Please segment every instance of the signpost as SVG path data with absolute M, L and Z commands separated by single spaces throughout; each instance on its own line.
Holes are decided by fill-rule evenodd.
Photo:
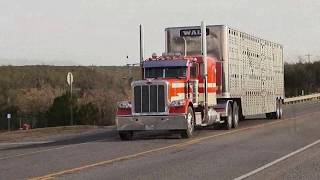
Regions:
M 70 107 L 70 124 L 72 127 L 73 123 L 73 103 L 72 92 L 73 76 L 71 72 L 68 72 L 67 77 L 67 82 L 70 87 L 70 96 L 71 100 Z
M 8 131 L 12 130 L 11 129 L 11 125 L 10 127 L 11 123 L 11 114 L 7 114 L 8 124 Z

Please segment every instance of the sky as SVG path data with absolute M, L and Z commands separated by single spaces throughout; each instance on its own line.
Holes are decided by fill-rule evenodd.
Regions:
M 76 65 L 123 65 L 127 63 L 139 63 L 139 24 L 143 24 L 145 34 L 145 57 L 150 56 L 154 52 L 161 54 L 164 50 L 164 31 L 166 27 L 198 25 L 203 21 L 210 25 L 219 24 L 224 24 L 269 40 L 279 43 L 284 46 L 285 61 L 292 62 L 299 56 L 306 58 L 305 54 L 311 54 L 311 60 L 320 57 L 320 0 L 314 0 L 203 0 L 199 1 L 189 0 L 0 0 L 0 64 L 10 64 L 14 65 L 33 64 Z

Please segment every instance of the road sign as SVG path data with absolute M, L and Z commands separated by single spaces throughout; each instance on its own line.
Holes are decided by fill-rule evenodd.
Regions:
M 11 118 L 11 114 L 7 114 L 7 119 L 10 119 Z
M 73 76 L 71 72 L 68 72 L 67 77 L 67 82 L 69 86 L 70 84 L 70 87 L 73 82 Z
M 71 72 L 68 72 L 67 77 L 67 82 L 70 87 L 70 95 L 72 101 L 72 94 L 73 84 L 72 86 L 73 82 L 73 76 Z M 71 102 L 70 105 L 70 125 L 73 125 L 73 107 Z

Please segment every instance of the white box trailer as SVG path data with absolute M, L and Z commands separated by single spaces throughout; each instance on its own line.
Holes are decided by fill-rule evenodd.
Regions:
M 253 36 L 249 34 L 229 27 L 224 25 L 206 25 L 207 55 L 218 59 L 221 63 L 222 69 L 221 71 L 222 83 L 217 85 L 221 93 L 217 95 L 217 99 L 239 99 L 241 104 L 240 107 L 243 116 L 267 113 L 267 117 L 280 116 L 275 118 L 281 118 L 282 114 L 282 108 L 280 107 L 284 98 L 284 74 L 283 51 L 283 46 L 279 44 Z M 173 27 L 165 29 L 165 50 L 167 54 L 180 53 L 189 56 L 201 54 L 201 33 L 200 26 L 193 26 L 189 27 Z

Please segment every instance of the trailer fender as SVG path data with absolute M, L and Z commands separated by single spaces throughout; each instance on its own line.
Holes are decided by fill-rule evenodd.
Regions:
M 226 117 L 229 112 L 228 111 L 228 105 L 231 105 L 232 108 L 233 100 L 222 100 L 221 102 L 220 100 L 216 106 L 214 106 L 214 109 L 219 113 L 220 113 L 221 118 L 222 117 Z

